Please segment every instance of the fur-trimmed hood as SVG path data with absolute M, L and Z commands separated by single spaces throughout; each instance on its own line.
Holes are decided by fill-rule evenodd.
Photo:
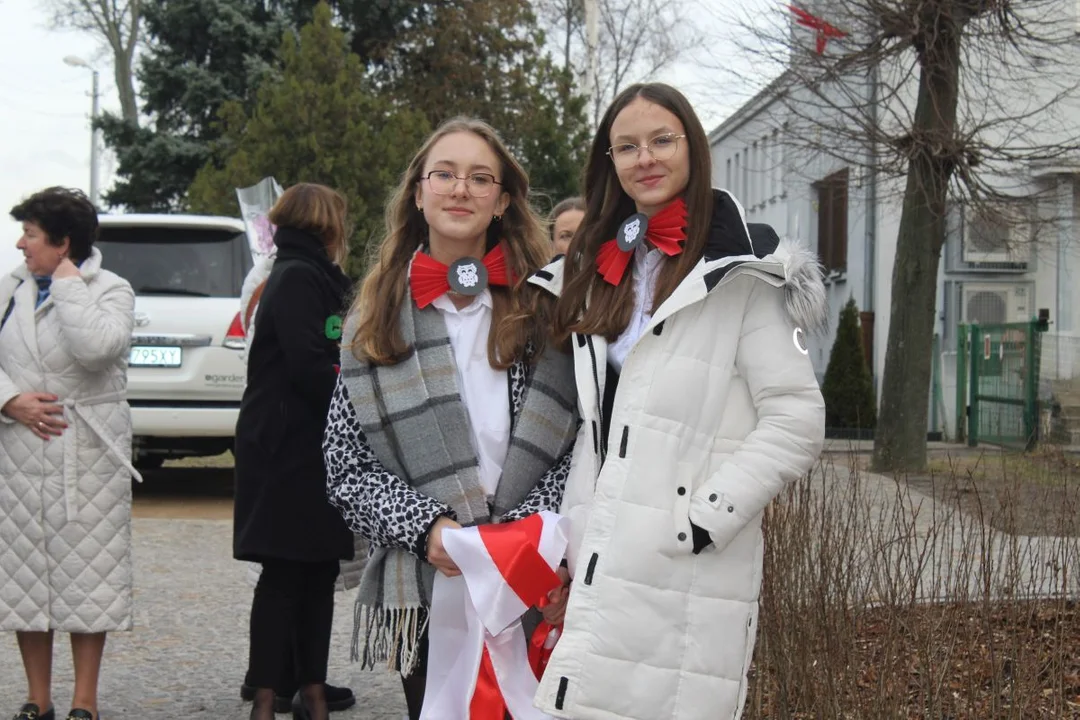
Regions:
M 778 239 L 772 251 L 760 258 L 764 260 L 775 260 L 783 266 L 786 307 L 788 314 L 797 326 L 812 334 L 826 331 L 828 327 L 828 304 L 824 282 L 824 271 L 815 252 L 793 239 Z M 775 236 L 773 229 L 767 225 L 759 225 L 771 235 Z
M 824 332 L 828 327 L 828 305 L 824 283 L 824 271 L 815 252 L 792 239 L 781 239 L 770 225 L 761 223 L 746 223 L 744 210 L 737 200 L 725 190 L 714 189 L 714 204 L 709 236 L 701 262 L 684 281 L 684 285 L 704 284 L 704 294 L 708 294 L 732 271 L 749 272 L 767 281 L 784 287 L 787 311 L 793 322 L 807 333 Z M 561 294 L 565 258 L 561 257 L 533 275 L 529 280 L 556 295 Z

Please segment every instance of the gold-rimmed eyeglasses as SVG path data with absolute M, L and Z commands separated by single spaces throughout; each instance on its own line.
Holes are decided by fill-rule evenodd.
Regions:
M 611 146 L 607 152 L 616 166 L 620 168 L 628 168 L 637 163 L 642 149 L 646 150 L 655 160 L 660 161 L 669 159 L 674 156 L 678 148 L 678 141 L 686 137 L 686 134 L 665 133 L 652 138 L 649 142 L 642 146 L 632 143 L 622 143 Z
M 433 192 L 440 195 L 447 195 L 452 193 L 458 181 L 464 181 L 468 192 L 473 197 L 480 198 L 487 197 L 497 185 L 502 185 L 490 173 L 473 173 L 466 176 L 460 177 L 449 171 L 443 170 L 434 170 L 424 176 Z

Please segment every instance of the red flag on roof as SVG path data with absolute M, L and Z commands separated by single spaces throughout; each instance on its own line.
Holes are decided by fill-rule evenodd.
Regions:
M 846 32 L 842 31 L 824 20 L 813 15 L 807 11 L 789 4 L 788 8 L 796 15 L 796 23 L 816 32 L 816 50 L 819 55 L 823 53 L 829 39 L 839 39 L 847 36 Z

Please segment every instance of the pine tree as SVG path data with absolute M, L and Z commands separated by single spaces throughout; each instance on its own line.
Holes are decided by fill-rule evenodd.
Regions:
M 257 89 L 268 75 L 279 74 L 277 55 L 285 30 L 296 31 L 314 17 L 315 0 L 160 0 L 142 3 L 145 43 L 141 42 L 138 65 L 139 109 L 149 119 L 140 126 L 108 112 L 99 121 L 107 145 L 118 154 L 118 181 L 105 195 L 106 204 L 142 211 L 168 211 L 188 208 L 186 192 L 200 168 L 211 158 L 224 130 L 218 116 L 225 102 L 240 102 L 248 113 L 254 104 Z M 333 23 L 347 34 L 353 51 L 361 53 L 361 64 L 375 66 L 388 61 L 397 33 L 429 15 L 429 7 L 413 0 L 332 0 Z M 234 204 L 228 214 L 236 215 Z
M 838 429 L 870 429 L 876 426 L 876 403 L 872 377 L 866 363 L 860 328 L 858 308 L 853 298 L 849 300 L 840 313 L 837 333 L 831 353 L 822 388 L 826 409 L 826 427 Z
M 430 129 L 422 114 L 396 105 L 374 90 L 359 57 L 349 51 L 345 33 L 333 26 L 330 10 L 325 3 L 316 7 L 312 24 L 303 28 L 298 40 L 291 31 L 285 33 L 281 48 L 282 71 L 279 77 L 268 77 L 258 89 L 255 106 L 249 114 L 239 102 L 224 103 L 220 116 L 225 131 L 216 158 L 202 166 L 188 192 L 189 202 L 195 212 L 236 214 L 235 187 L 246 186 L 270 174 L 284 186 L 300 182 L 320 182 L 345 194 L 353 227 L 350 269 L 356 275 L 362 270 L 368 242 L 382 231 L 384 205 L 401 172 Z
M 184 194 L 193 177 L 210 156 L 213 144 L 220 134 L 216 126 L 216 112 L 227 100 L 249 102 L 262 76 L 273 71 L 272 62 L 287 20 L 258 0 L 165 0 L 144 4 L 144 28 L 148 43 L 138 62 L 140 109 L 150 119 L 138 127 L 108 112 L 100 121 L 106 144 L 117 152 L 118 178 L 113 188 L 103 196 L 107 204 L 137 211 L 167 211 L 185 208 Z
M 482 119 L 494 127 L 529 174 L 532 191 L 556 199 L 580 193 L 579 181 L 589 140 L 584 98 L 575 91 L 571 71 L 556 67 L 544 48 L 544 38 L 529 0 L 446 0 L 430 4 L 430 13 L 400 33 L 393 60 L 373 72 L 380 87 L 396 101 L 424 113 L 432 127 L 453 116 L 466 115 Z

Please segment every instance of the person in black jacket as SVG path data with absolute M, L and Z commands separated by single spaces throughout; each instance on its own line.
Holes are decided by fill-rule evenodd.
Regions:
M 325 688 L 333 612 L 333 597 L 340 560 L 353 558 L 353 537 L 341 516 L 327 501 L 326 474 L 321 448 L 325 423 L 338 372 L 340 318 L 351 284 L 339 265 L 346 254 L 346 202 L 340 194 L 322 185 L 300 184 L 288 189 L 270 212 L 278 254 L 260 301 L 248 363 L 248 377 L 237 424 L 235 458 L 234 558 L 263 564 L 254 595 L 250 624 L 249 684 L 256 689 L 251 719 L 273 719 L 274 687 L 289 669 L 284 666 L 291 652 L 299 695 L 295 706 L 297 717 L 325 720 L 327 714 Z

